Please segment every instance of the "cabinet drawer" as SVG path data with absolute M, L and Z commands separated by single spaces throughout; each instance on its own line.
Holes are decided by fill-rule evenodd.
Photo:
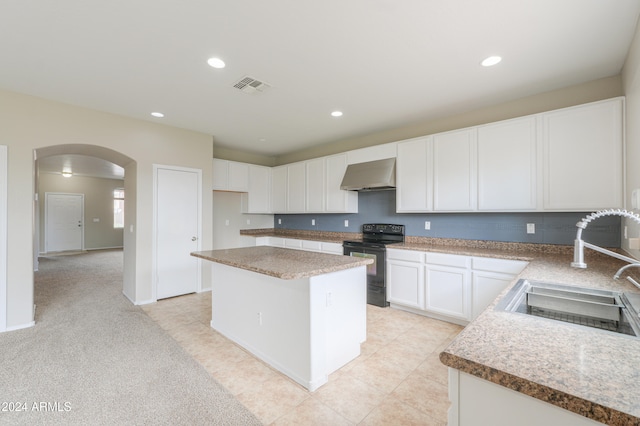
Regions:
M 402 260 L 412 262 L 417 262 L 424 263 L 424 252 L 409 250 L 387 249 L 387 258 L 389 259 Z
M 298 249 L 302 249 L 302 240 L 292 239 L 288 238 L 284 240 L 284 246 L 285 248 Z
M 342 255 L 343 255 L 343 248 L 342 244 L 338 243 L 331 243 L 323 242 L 321 246 L 321 251 L 327 253 Z
M 320 252 L 321 250 L 321 243 L 318 241 L 316 241 L 302 240 L 302 249 L 309 251 L 315 251 Z
M 501 259 L 477 257 L 472 257 L 472 270 L 479 270 L 518 275 L 529 263 L 525 261 L 521 261 Z
M 464 268 L 468 268 L 470 263 L 470 258 L 467 256 L 456 255 L 441 253 L 426 253 L 426 263 L 431 264 Z

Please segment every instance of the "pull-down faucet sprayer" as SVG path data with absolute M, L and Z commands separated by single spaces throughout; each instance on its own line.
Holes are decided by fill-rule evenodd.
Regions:
M 576 224 L 578 229 L 574 245 L 574 260 L 571 264 L 572 267 L 583 268 L 588 267 L 584 261 L 584 248 L 586 247 L 619 259 L 635 265 L 640 263 L 637 259 L 631 258 L 609 250 L 593 245 L 582 240 L 582 231 L 587 228 L 588 224 L 595 219 L 605 216 L 619 216 L 631 219 L 640 224 L 640 216 L 627 210 L 615 209 L 609 209 L 596 212 L 589 215 L 584 218 Z M 632 265 L 627 265 L 618 271 L 614 277 L 617 279 L 626 267 L 630 267 Z

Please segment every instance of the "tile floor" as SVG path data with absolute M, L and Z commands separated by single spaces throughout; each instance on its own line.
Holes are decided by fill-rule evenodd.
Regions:
M 222 384 L 266 425 L 446 425 L 449 402 L 447 392 L 447 368 L 439 362 L 438 354 L 463 328 L 456 325 L 389 308 L 380 308 L 368 305 L 367 314 L 367 340 L 362 346 L 360 356 L 330 376 L 329 382 L 314 392 L 309 391 L 257 359 L 210 327 L 211 311 L 211 292 L 206 292 L 163 300 L 143 307 L 144 311 L 178 342 Z

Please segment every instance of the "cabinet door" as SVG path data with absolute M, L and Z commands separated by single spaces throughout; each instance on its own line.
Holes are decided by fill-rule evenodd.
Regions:
M 272 168 L 271 200 L 273 213 L 287 213 L 287 195 L 288 189 L 287 185 L 288 177 L 288 170 L 286 166 L 280 166 Z
M 493 272 L 481 271 L 473 271 L 472 274 L 472 319 L 474 319 L 495 300 L 498 295 L 515 279 L 516 275 Z
M 213 171 L 213 190 L 228 190 L 228 161 L 214 158 L 212 163 Z
M 476 209 L 477 205 L 477 166 L 476 128 L 438 134 L 433 136 L 433 179 L 434 211 L 471 211 Z
M 305 211 L 308 212 L 320 213 L 325 211 L 325 159 L 321 157 L 316 159 L 307 161 L 305 162 L 306 174 L 306 202 Z
M 249 165 L 249 183 L 246 213 L 271 213 L 271 208 L 270 202 L 271 198 L 271 168 L 269 167 L 254 165 Z
M 423 264 L 416 262 L 410 262 L 398 260 L 387 260 L 387 298 L 389 302 L 418 309 L 425 309 L 424 294 L 424 268 Z
M 617 98 L 612 100 L 598 102 L 564 109 L 542 114 L 543 123 L 544 175 L 544 210 L 569 210 L 588 211 L 606 208 L 623 208 L 623 99 Z
M 338 243 L 336 243 L 322 242 L 321 247 L 321 252 L 331 254 L 339 255 L 343 255 L 343 248 L 342 244 Z
M 287 183 L 287 212 L 294 213 L 304 213 L 306 205 L 306 182 L 305 178 L 306 172 L 305 164 L 302 162 L 287 165 L 288 172 Z
M 397 147 L 396 178 L 396 212 L 424 212 L 433 210 L 432 179 L 431 152 L 432 146 L 430 142 L 432 138 L 423 138 L 399 143 Z
M 517 210 L 535 210 L 537 198 L 536 181 L 536 118 L 532 116 L 523 118 L 501 122 L 479 127 L 478 132 L 478 210 L 492 211 Z
M 249 188 L 249 165 L 245 163 L 241 163 L 233 161 L 228 161 L 228 189 L 231 191 L 243 192 L 247 192 Z
M 426 310 L 436 313 L 465 320 L 469 320 L 471 315 L 470 298 L 470 274 L 468 269 L 426 264 Z
M 340 154 L 338 155 L 326 157 L 325 162 L 325 180 L 326 184 L 325 188 L 326 194 L 326 212 L 358 213 L 358 193 L 354 191 L 346 191 L 339 189 L 347 167 L 347 154 Z

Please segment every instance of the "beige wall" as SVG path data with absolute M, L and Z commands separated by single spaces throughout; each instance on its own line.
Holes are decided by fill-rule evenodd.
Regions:
M 303 150 L 275 157 L 270 157 L 255 155 L 218 147 L 214 147 L 214 156 L 218 158 L 270 166 L 285 164 L 371 146 L 487 123 L 508 119 L 571 106 L 620 96 L 624 95 L 621 76 L 617 75 L 516 100 L 455 115 L 426 120 L 406 126 L 363 136 L 340 140 Z
M 276 161 L 278 165 L 324 156 L 359 148 L 391 142 L 498 121 L 580 104 L 619 96 L 623 95 L 621 79 L 619 75 L 532 96 L 493 106 L 462 113 L 457 115 L 426 120 L 412 125 L 360 137 L 342 140 L 277 157 Z
M 33 224 L 34 216 L 33 205 L 35 181 L 34 149 L 63 144 L 85 144 L 112 149 L 135 161 L 125 167 L 125 187 L 128 197 L 124 240 L 125 252 L 124 293 L 137 304 L 152 301 L 152 214 L 153 164 L 159 164 L 201 169 L 203 181 L 202 207 L 202 248 L 211 247 L 212 197 L 210 192 L 212 147 L 211 136 L 141 120 L 132 119 L 0 90 L 0 144 L 8 146 L 8 257 L 7 280 L 7 329 L 29 325 L 33 320 Z M 203 284 L 210 282 L 210 268 L 203 264 L 202 273 Z
M 623 86 L 626 98 L 626 187 L 625 199 L 627 208 L 631 210 L 631 190 L 640 188 L 640 70 L 640 32 L 638 28 L 622 73 Z M 623 224 L 628 227 L 628 238 L 640 238 L 640 224 L 626 218 Z M 629 241 L 623 237 L 621 246 L 636 258 L 640 260 L 640 250 L 630 250 Z M 635 208 L 634 213 L 640 213 L 640 209 Z
M 84 194 L 84 246 L 86 250 L 121 247 L 123 246 L 123 229 L 113 229 L 113 191 L 118 188 L 124 188 L 124 180 L 110 179 L 105 179 L 75 175 L 70 178 L 65 178 L 60 174 L 40 173 L 38 182 L 39 216 L 39 224 L 40 234 L 39 250 L 42 254 L 46 252 L 45 241 L 45 194 L 48 192 Z M 98 218 L 99 222 L 93 220 Z
M 213 249 L 222 249 L 249 246 L 255 244 L 255 239 L 248 237 L 241 237 L 239 231 L 243 229 L 274 228 L 274 216 L 267 214 L 241 214 L 242 207 L 241 194 L 234 192 L 213 191 Z

